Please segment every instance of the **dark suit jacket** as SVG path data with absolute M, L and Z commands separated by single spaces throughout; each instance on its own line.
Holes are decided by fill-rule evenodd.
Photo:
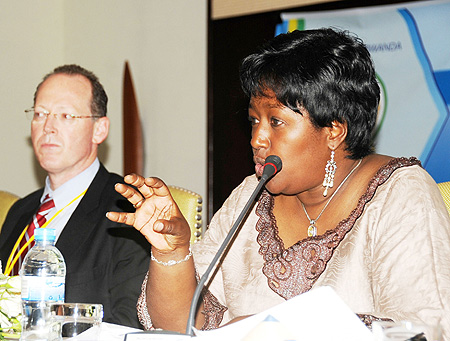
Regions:
M 85 195 L 70 218 L 57 241 L 56 246 L 63 255 L 67 266 L 65 302 L 88 303 L 103 303 L 104 313 L 103 321 L 118 324 L 141 328 L 137 318 L 136 305 L 141 285 L 149 265 L 149 254 L 150 246 L 143 236 L 132 227 L 111 222 L 105 215 L 107 211 L 134 211 L 132 205 L 114 190 L 114 184 L 124 181 L 120 176 L 110 173 L 101 165 L 99 170 Z M 43 188 L 14 203 L 10 210 L 5 221 L 0 234 L 0 259 L 5 267 L 11 250 L 24 227 L 31 221 L 33 215 L 39 207 Z

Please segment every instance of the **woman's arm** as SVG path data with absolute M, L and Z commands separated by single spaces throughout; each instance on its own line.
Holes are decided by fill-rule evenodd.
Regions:
M 450 331 L 450 273 L 448 265 L 450 261 L 449 245 L 450 241 L 450 221 L 437 188 L 430 176 L 420 168 L 398 170 L 386 185 L 388 189 L 377 228 L 374 234 L 373 245 L 372 270 L 373 274 L 372 288 L 375 294 L 375 311 L 384 312 L 395 320 L 418 320 L 431 325 L 440 322 L 448 339 Z
M 155 178 L 144 178 L 135 174 L 125 176 L 124 181 L 135 188 L 122 184 L 116 184 L 116 191 L 129 200 L 136 208 L 136 213 L 114 212 L 108 212 L 107 216 L 110 220 L 131 225 L 141 232 L 152 246 L 152 261 L 150 262 L 146 292 L 148 310 L 154 327 L 172 331 L 185 332 L 192 297 L 197 284 L 194 264 L 190 252 L 190 228 L 172 197 L 169 190 L 162 180 Z M 197 313 L 196 326 L 201 327 L 204 321 L 203 314 Z

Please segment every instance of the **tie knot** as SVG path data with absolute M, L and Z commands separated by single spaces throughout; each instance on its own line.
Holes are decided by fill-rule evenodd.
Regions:
M 42 214 L 42 212 L 47 211 L 54 207 L 55 207 L 54 201 L 53 200 L 49 194 L 47 194 L 44 198 L 44 199 L 38 211 L 38 213 Z

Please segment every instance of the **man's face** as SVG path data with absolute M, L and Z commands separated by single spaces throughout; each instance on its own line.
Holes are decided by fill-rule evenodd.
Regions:
M 88 79 L 79 75 L 56 74 L 49 77 L 41 86 L 37 94 L 35 104 L 35 111 L 46 112 L 58 115 L 50 115 L 42 122 L 31 121 L 31 137 L 35 155 L 42 168 L 47 171 L 51 179 L 57 179 L 58 186 L 80 173 L 92 163 L 97 155 L 97 146 L 106 138 L 108 131 L 108 119 L 105 117 L 95 120 L 91 118 L 75 118 L 69 121 L 64 121 L 59 114 L 65 113 L 80 116 L 87 116 L 92 115 L 91 108 L 91 102 L 92 94 L 91 85 Z

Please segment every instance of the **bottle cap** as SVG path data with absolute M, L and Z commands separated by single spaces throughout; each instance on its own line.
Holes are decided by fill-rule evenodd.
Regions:
M 36 241 L 55 241 L 56 239 L 56 234 L 54 229 L 46 228 L 36 228 L 34 231 L 34 236 Z

